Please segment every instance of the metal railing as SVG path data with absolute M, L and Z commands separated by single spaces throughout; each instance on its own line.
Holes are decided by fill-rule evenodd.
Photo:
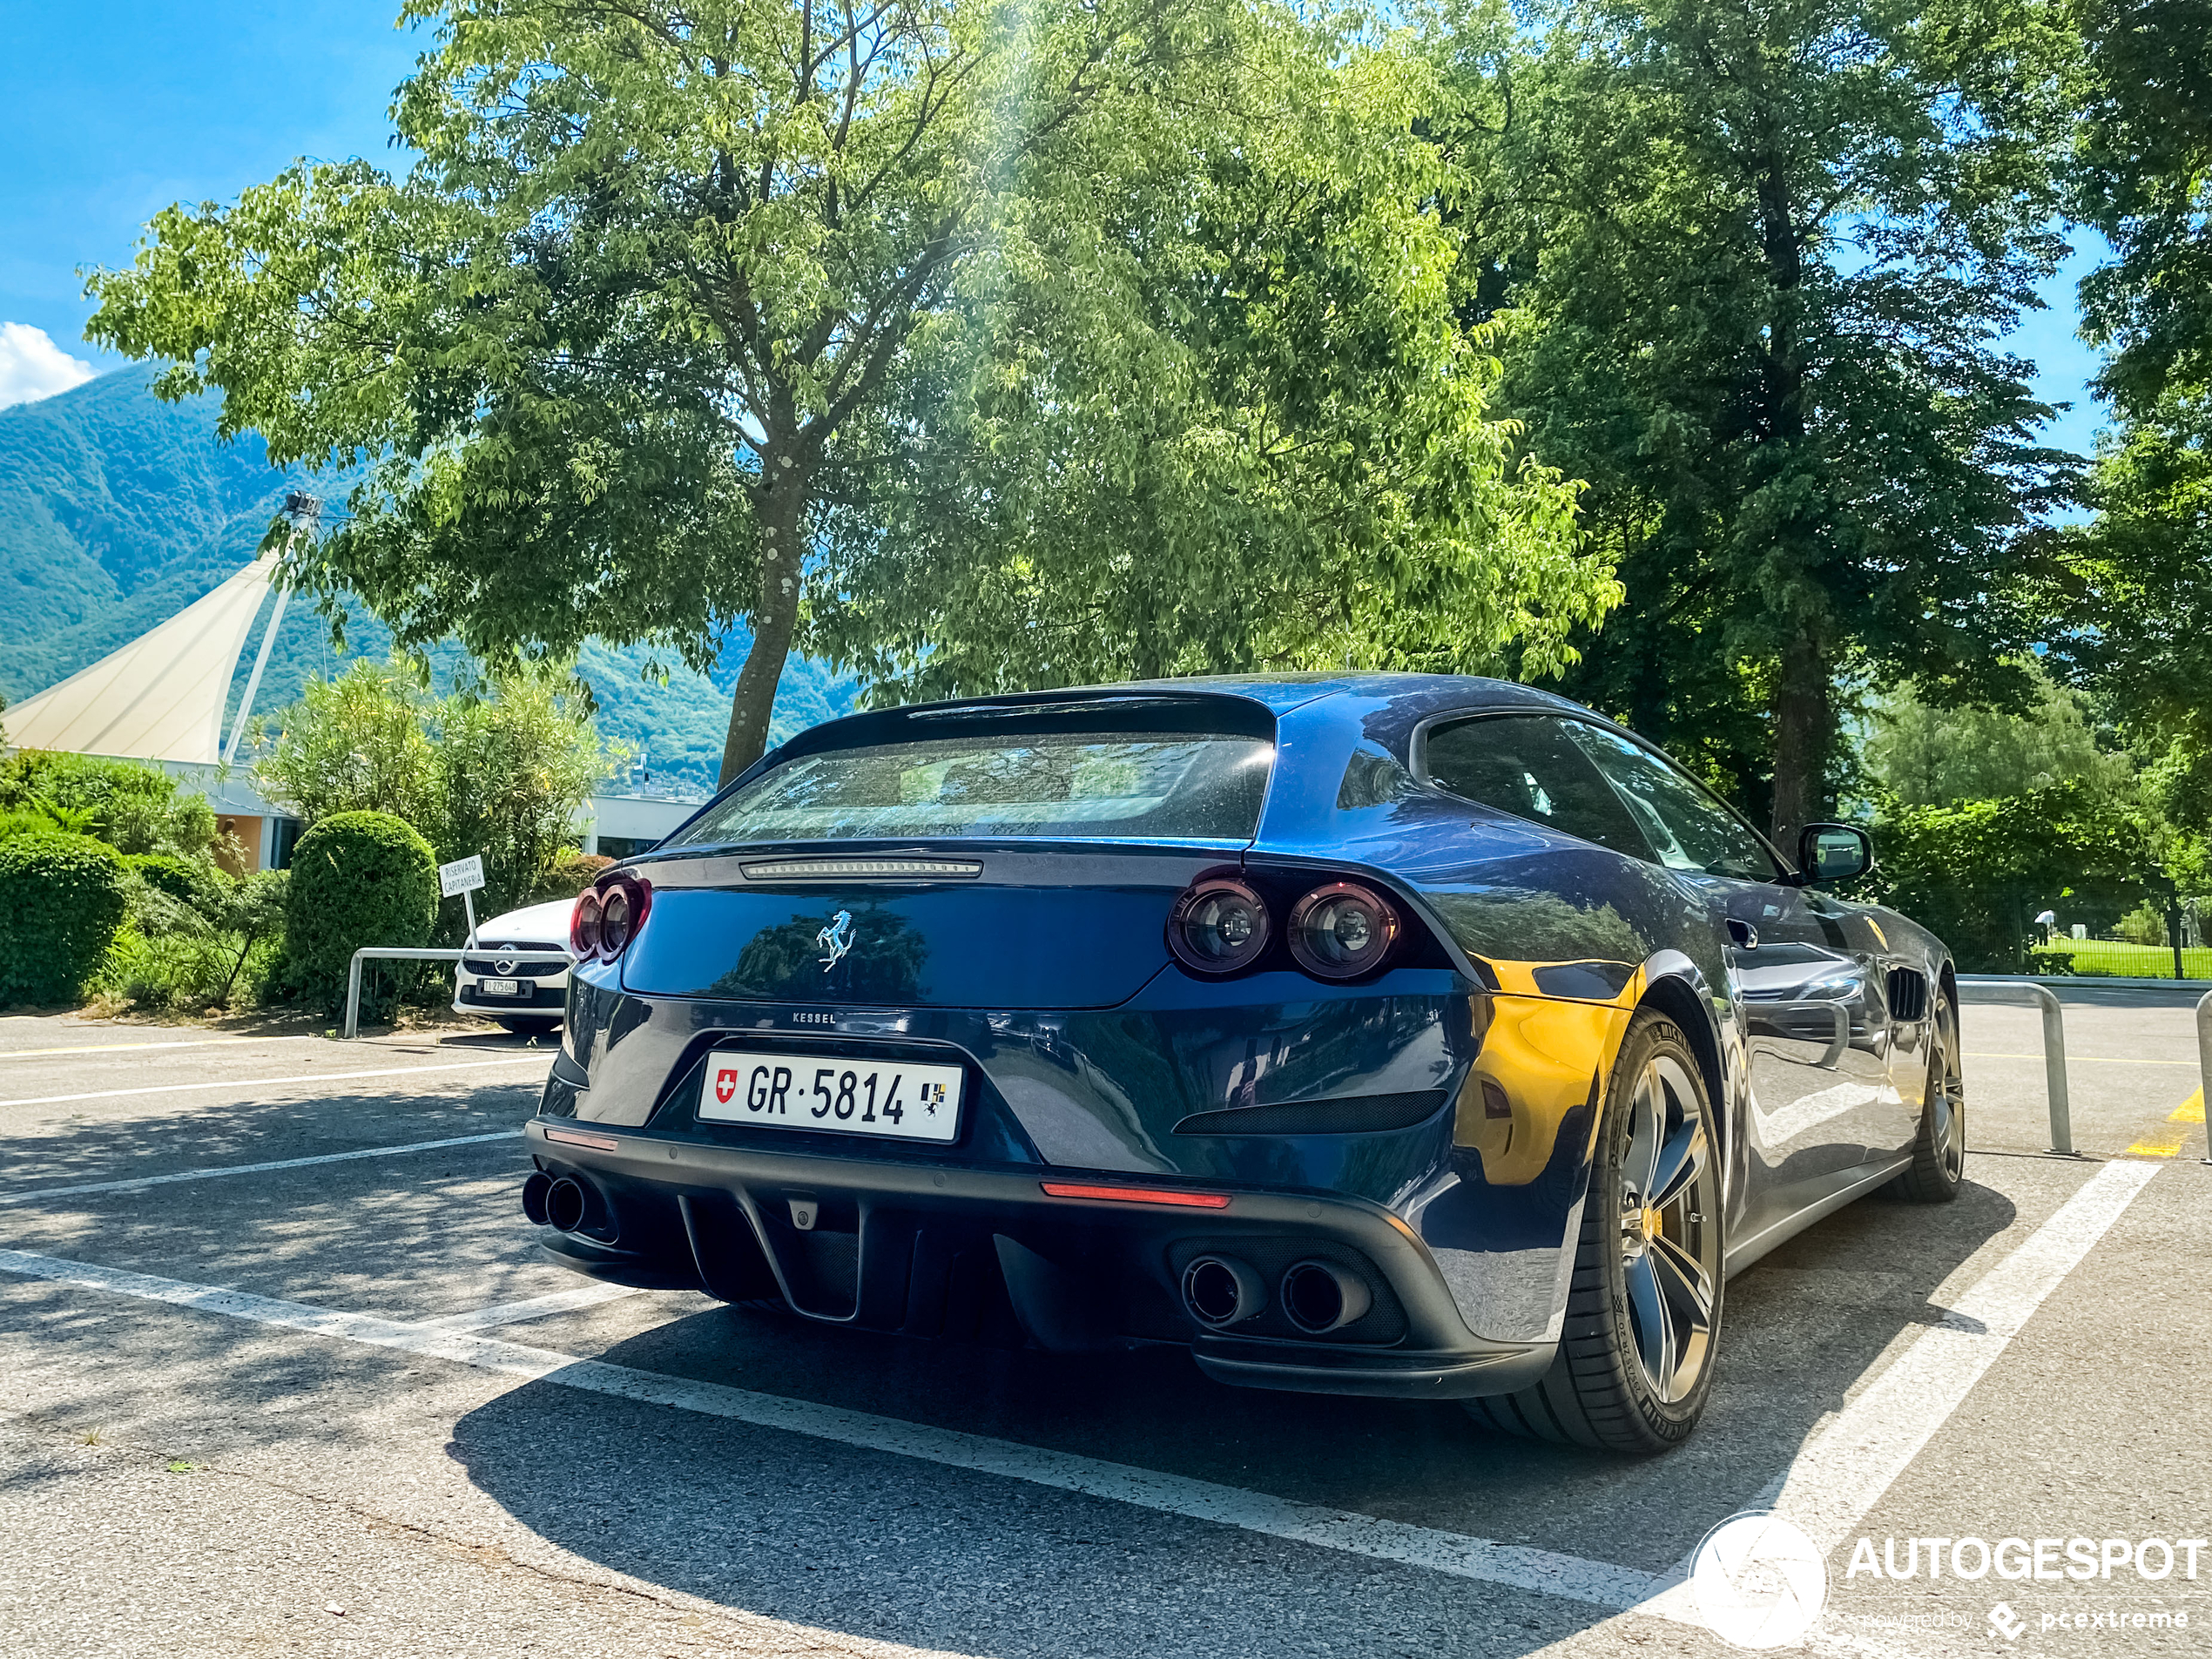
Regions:
M 465 955 L 482 956 L 491 953 L 518 965 L 555 963 L 571 967 L 573 959 L 565 952 L 501 950 L 480 944 L 466 948 L 365 948 L 355 952 L 351 961 L 344 1011 L 342 1037 L 349 1041 L 357 1037 L 359 1007 L 365 961 L 376 960 L 459 961 Z
M 2203 1115 L 2207 1141 L 2207 1156 L 2202 1162 L 2212 1166 L 2212 992 L 2209 992 L 2196 1003 L 2195 1014 L 2199 1050 L 2201 1090 L 2199 1103 L 2205 1109 Z
M 2045 1049 L 2047 1102 L 2053 1154 L 2074 1156 L 2071 1136 L 2070 1107 L 2061 1006 L 2057 997 L 2045 986 L 2029 981 L 1960 977 L 1959 988 L 1962 1002 L 1971 995 L 1975 1001 L 2036 1007 L 2040 1011 Z M 2212 995 L 2198 1007 L 2201 1042 L 2207 1028 L 2206 1003 L 2212 1003 Z M 2212 1069 L 2212 1057 L 2203 1062 Z

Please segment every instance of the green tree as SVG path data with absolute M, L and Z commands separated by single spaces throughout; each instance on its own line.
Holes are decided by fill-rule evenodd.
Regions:
M 586 800 L 621 758 L 602 747 L 589 715 L 566 691 L 560 670 L 526 666 L 492 672 L 482 684 L 464 685 L 445 698 L 432 698 L 405 666 L 357 663 L 336 681 L 310 683 L 299 703 L 281 715 L 281 734 L 255 770 L 266 796 L 314 825 L 338 813 L 382 812 L 401 818 L 422 835 L 445 861 L 481 854 L 487 875 L 481 914 L 496 914 L 536 895 L 563 849 L 573 844 L 571 827 Z
M 552 869 L 558 855 L 574 842 L 573 825 L 580 809 L 611 767 L 590 723 L 562 691 L 559 675 L 543 670 L 502 674 L 489 687 L 448 699 L 439 711 L 435 752 L 441 807 L 437 844 L 447 860 L 482 854 L 488 884 L 478 900 L 483 915 L 497 914 L 532 900 Z
M 311 826 L 339 812 L 383 810 L 435 836 L 442 819 L 436 760 L 429 730 L 434 705 L 417 678 L 406 666 L 357 661 L 335 679 L 308 681 L 298 702 L 277 718 L 280 735 L 255 765 L 256 783 L 263 794 Z
M 2083 281 L 2087 336 L 2110 354 L 2099 381 L 2121 421 L 2101 448 L 2091 491 L 2095 519 L 2071 535 L 2050 606 L 2060 618 L 2054 655 L 2158 758 L 2147 779 L 2149 795 L 2181 825 L 2201 835 L 2212 830 L 2212 714 L 2204 689 L 2212 684 L 2212 6 L 2204 0 L 2076 0 L 2089 52 L 2074 172 L 2074 209 L 2105 234 L 2115 257 Z
M 1875 894 L 1932 928 L 1951 948 L 1962 971 L 2026 971 L 2035 916 L 2046 908 L 2095 923 L 2115 917 L 2144 890 L 2145 876 L 2155 870 L 2143 826 L 2126 807 L 2079 784 L 2060 784 L 2005 799 L 1974 799 L 1933 806 L 1890 806 L 1877 825 L 1878 861 L 1872 885 Z
M 344 523 L 309 561 L 303 579 L 327 599 L 358 591 L 411 647 L 453 634 L 496 664 L 535 646 L 566 657 L 588 636 L 655 644 L 704 669 L 739 617 L 755 636 L 733 697 L 724 776 L 759 753 L 803 597 L 804 563 L 849 424 L 881 398 L 914 339 L 980 252 L 1020 233 L 1025 216 L 1060 217 L 1112 182 L 1055 170 L 1061 148 L 1087 132 L 1143 134 L 1162 85 L 1204 69 L 1230 43 L 1199 0 L 1021 0 L 1021 3 L 751 0 L 576 3 L 569 0 L 409 0 L 404 16 L 434 24 L 435 42 L 394 105 L 398 134 L 421 158 L 396 179 L 365 163 L 296 166 L 229 206 L 171 207 L 156 217 L 133 269 L 97 274 L 91 336 L 128 355 L 166 358 L 165 396 L 220 388 L 223 432 L 260 431 L 274 460 L 327 467 L 376 457 Z
M 1393 36 L 1366 34 L 1343 17 L 1266 13 L 1270 26 L 1224 69 L 1224 98 L 1161 110 L 1143 149 L 1096 126 L 1070 142 L 1080 172 L 1117 181 L 1082 212 L 1028 224 L 1021 258 L 1003 249 L 919 340 L 893 398 L 855 433 L 849 509 L 830 516 L 807 635 L 814 648 L 858 666 L 876 692 L 909 698 L 1179 673 L 1356 666 L 1536 673 L 1565 666 L 1568 631 L 1593 624 L 1619 596 L 1605 562 L 1577 547 L 1570 486 L 1514 455 L 1511 434 L 1488 408 L 1498 373 L 1493 339 L 1460 334 L 1450 305 L 1459 242 L 1434 210 L 1447 179 L 1440 154 L 1415 133 L 1440 94 L 1432 67 Z
M 1784 839 L 1829 808 L 1848 684 L 1911 677 L 1929 700 L 2013 700 L 2027 691 L 2015 660 L 2034 634 L 2021 579 L 2027 532 L 2068 476 L 2066 458 L 2038 447 L 2027 366 L 1996 347 L 2060 248 L 2052 231 L 2071 34 L 2043 0 L 1606 0 L 1592 6 L 1539 0 L 1519 30 L 1493 13 L 1457 17 L 1440 39 L 1458 99 L 1433 129 L 1466 179 L 1453 203 L 1482 259 L 1469 262 L 1460 300 L 1471 321 L 1514 321 L 1501 405 L 1526 421 L 1533 452 L 1591 486 L 1584 505 L 1591 534 L 1615 554 L 1629 595 L 1564 685 L 1689 759 Z
M 2089 338 L 2113 353 L 2101 381 L 2126 415 L 2143 420 L 2175 394 L 2200 399 L 2212 385 L 2212 4 L 2204 0 L 2074 0 L 2088 56 L 2074 171 L 2074 209 L 2104 234 L 2116 257 L 2086 278 L 2082 288 Z
M 1933 806 L 1969 799 L 2016 797 L 2057 784 L 2086 783 L 2094 793 L 2109 796 L 2127 793 L 2134 770 L 2128 757 L 2103 749 L 2074 692 L 2052 683 L 2040 667 L 2028 665 L 2034 681 L 2034 702 L 2025 713 L 1932 705 L 1920 698 L 1908 682 L 1876 702 L 1861 759 L 1878 792 L 1905 806 Z

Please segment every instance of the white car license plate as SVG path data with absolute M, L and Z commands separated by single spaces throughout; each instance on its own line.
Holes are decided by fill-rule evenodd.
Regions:
M 698 1112 L 701 1121 L 948 1143 L 957 1136 L 963 1076 L 961 1066 L 849 1056 L 725 1050 L 710 1055 Z
M 499 978 L 486 978 L 476 982 L 479 994 L 494 996 L 516 996 L 522 994 L 522 982 L 516 979 Z

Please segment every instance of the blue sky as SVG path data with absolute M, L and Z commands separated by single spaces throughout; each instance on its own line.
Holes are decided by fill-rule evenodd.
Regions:
M 302 154 L 320 158 L 387 155 L 388 94 L 412 66 L 419 37 L 394 29 L 396 0 L 143 0 L 138 4 L 100 0 L 0 0 L 0 107 L 9 118 L 0 126 L 0 403 L 82 378 L 65 359 L 103 370 L 118 365 L 84 343 L 80 267 L 127 264 L 144 221 L 172 200 L 229 199 Z M 2011 343 L 2040 365 L 2039 393 L 2076 406 L 2051 429 L 2054 440 L 2086 453 L 2098 420 L 2085 388 L 2094 359 L 2075 337 L 2074 283 L 2094 260 L 2085 251 L 2043 289 L 2049 310 L 2031 315 Z
M 389 91 L 408 74 L 418 49 L 415 37 L 394 29 L 396 0 L 0 0 L 0 320 L 39 329 L 65 354 L 102 370 L 119 364 L 84 345 L 80 329 L 91 307 L 82 299 L 78 267 L 128 264 L 140 228 L 153 212 L 174 200 L 229 199 L 302 154 L 324 158 L 384 154 Z

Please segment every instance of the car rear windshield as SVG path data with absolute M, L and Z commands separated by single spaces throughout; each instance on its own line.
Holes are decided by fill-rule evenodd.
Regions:
M 775 767 L 708 809 L 670 845 L 939 838 L 1150 839 L 1221 843 L 1247 841 L 1255 835 L 1274 748 L 1270 741 L 1248 735 L 1176 732 L 1049 732 L 985 731 L 804 755 Z

